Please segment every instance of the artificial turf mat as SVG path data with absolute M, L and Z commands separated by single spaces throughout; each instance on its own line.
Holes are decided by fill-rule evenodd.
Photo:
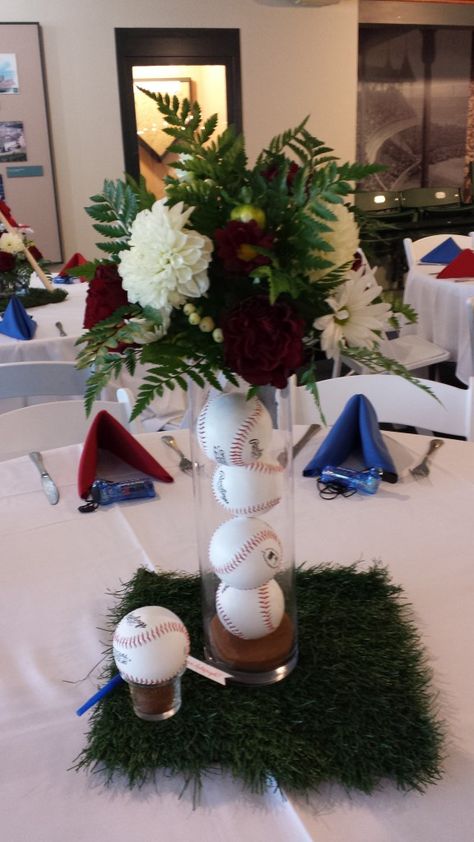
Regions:
M 239 779 L 253 792 L 262 792 L 270 786 L 304 794 L 329 781 L 369 793 L 386 778 L 402 789 L 422 789 L 440 779 L 444 728 L 434 707 L 430 672 L 410 611 L 400 588 L 391 583 L 386 569 L 375 565 L 364 571 L 355 565 L 347 567 L 320 566 L 296 571 L 300 659 L 294 671 L 283 681 L 268 687 L 221 686 L 187 670 L 182 678 L 182 709 L 171 719 L 156 723 L 143 721 L 134 715 L 125 682 L 105 698 L 93 710 L 86 746 L 76 760 L 75 768 L 101 770 L 109 783 L 116 773 L 124 774 L 131 787 L 143 784 L 161 768 L 182 776 L 198 788 L 206 770 L 219 768 Z M 199 577 L 151 573 L 141 568 L 119 593 L 109 619 L 112 628 L 128 612 L 146 604 L 162 604 L 179 615 L 189 630 L 193 655 L 202 659 L 202 639 Z M 107 667 L 104 680 L 117 671 L 111 660 Z
M 26 292 L 19 297 L 24 307 L 27 308 L 62 302 L 67 296 L 67 291 L 60 289 L 48 290 L 46 289 L 30 287 Z M 5 310 L 12 296 L 11 294 L 2 295 L 0 297 L 0 313 Z

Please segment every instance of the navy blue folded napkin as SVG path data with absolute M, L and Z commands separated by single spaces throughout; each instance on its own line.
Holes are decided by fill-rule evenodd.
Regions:
M 16 296 L 12 296 L 7 306 L 0 324 L 0 332 L 13 338 L 25 340 L 31 339 L 35 333 L 37 325 L 33 319 L 26 311 L 23 304 Z
M 458 246 L 452 237 L 449 237 L 422 257 L 418 262 L 422 264 L 449 264 L 462 250 L 460 246 Z
M 378 468 L 382 470 L 382 479 L 388 482 L 395 483 L 399 479 L 392 459 L 379 429 L 377 416 L 371 403 L 363 394 L 358 394 L 349 399 L 339 417 L 314 456 L 303 471 L 303 476 L 310 477 L 318 477 L 324 467 L 329 465 L 339 467 L 351 457 L 355 456 L 362 462 L 360 469 Z

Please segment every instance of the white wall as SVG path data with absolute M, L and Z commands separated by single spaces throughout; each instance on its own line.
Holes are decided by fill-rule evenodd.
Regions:
M 101 188 L 104 178 L 120 178 L 124 168 L 119 107 L 114 28 L 133 27 L 158 27 L 239 28 L 241 33 L 243 120 L 248 153 L 251 160 L 273 135 L 295 125 L 307 114 L 311 115 L 309 130 L 333 147 L 343 160 L 353 159 L 355 147 L 357 56 L 357 0 L 341 0 L 340 4 L 317 8 L 290 6 L 290 0 L 104 0 L 16 0 L 11 4 L 3 4 L 2 22 L 39 22 L 43 36 L 59 206 L 65 257 L 77 250 L 91 258 L 98 254 L 93 244 L 97 238 L 83 209 L 92 194 Z

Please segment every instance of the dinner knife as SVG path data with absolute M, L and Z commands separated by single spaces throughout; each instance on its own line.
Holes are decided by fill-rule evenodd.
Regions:
M 42 457 L 41 452 L 30 452 L 29 455 L 31 459 L 38 469 L 41 477 L 42 486 L 45 494 L 50 504 L 55 505 L 59 499 L 59 491 L 55 483 L 45 468 Z
M 294 458 L 302 449 L 313 436 L 321 429 L 321 425 L 316 423 L 310 425 L 305 433 L 293 447 L 292 454 Z

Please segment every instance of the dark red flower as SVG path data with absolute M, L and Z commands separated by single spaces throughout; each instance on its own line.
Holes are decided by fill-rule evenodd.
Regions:
M 362 255 L 359 251 L 354 254 L 354 259 L 351 268 L 352 271 L 357 271 L 361 268 L 363 264 Z
M 289 166 L 288 171 L 286 182 L 288 187 L 292 186 L 294 179 L 300 168 L 295 162 L 291 162 Z M 263 177 L 268 181 L 271 181 L 275 178 L 279 171 L 279 168 L 275 162 L 262 172 Z
M 224 228 L 215 230 L 215 236 L 217 255 L 221 260 L 226 271 L 247 274 L 260 265 L 268 264 L 270 260 L 267 256 L 260 254 L 255 250 L 254 246 L 271 249 L 273 245 L 273 234 L 265 233 L 253 219 L 248 222 L 237 220 L 230 220 Z
M 83 327 L 89 329 L 99 322 L 111 315 L 119 308 L 129 303 L 126 292 L 122 287 L 122 281 L 115 263 L 99 265 L 91 282 L 87 294 Z
M 272 305 L 265 295 L 247 298 L 228 314 L 222 325 L 224 340 L 224 350 L 226 365 L 252 385 L 272 385 L 278 388 L 285 388 L 289 376 L 303 363 L 303 349 L 304 321 L 287 302 L 279 301 Z
M 9 252 L 0 251 L 0 272 L 6 272 L 11 271 L 14 269 L 16 261 L 15 255 Z

